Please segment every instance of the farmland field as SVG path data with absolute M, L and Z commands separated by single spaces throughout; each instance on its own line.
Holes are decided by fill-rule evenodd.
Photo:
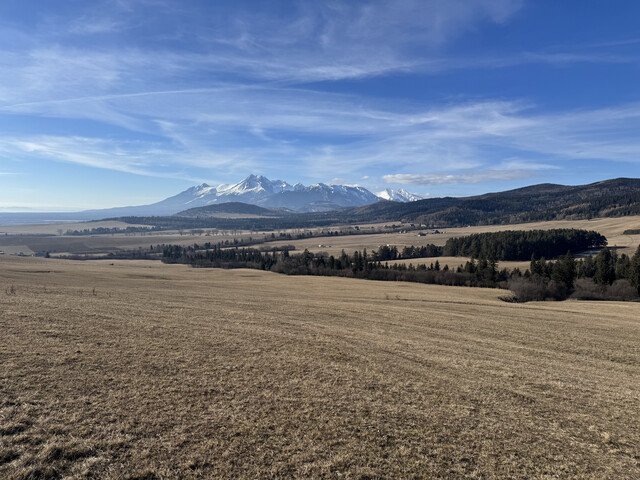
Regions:
M 640 235 L 623 235 L 626 229 L 640 228 L 640 216 L 626 216 L 628 217 L 602 218 L 587 220 L 565 220 L 538 222 L 507 225 L 486 225 L 458 228 L 444 228 L 441 233 L 419 236 L 418 231 L 410 230 L 405 233 L 398 233 L 309 238 L 300 240 L 272 242 L 265 245 L 274 245 L 293 244 L 297 250 L 307 249 L 312 252 L 326 252 L 333 255 L 338 255 L 343 249 L 350 254 L 355 250 L 365 248 L 372 250 L 378 249 L 382 245 L 394 245 L 400 248 L 413 245 L 420 246 L 429 244 L 444 245 L 449 238 L 463 236 L 475 233 L 494 232 L 508 230 L 520 230 L 570 228 L 594 230 L 606 236 L 609 242 L 609 246 L 619 246 L 619 253 L 633 254 L 640 243 Z
M 428 268 L 432 263 L 438 262 L 443 269 L 445 265 L 454 270 L 463 265 L 472 258 L 460 257 L 448 257 L 442 256 L 440 257 L 429 257 L 394 260 L 386 262 L 390 265 L 397 264 L 412 265 L 415 267 L 421 264 L 425 264 Z M 518 267 L 523 272 L 530 267 L 530 261 L 500 261 L 496 263 L 499 270 L 505 268 L 510 271 Z
M 182 231 L 163 231 L 72 236 L 60 235 L 59 232 L 101 227 L 108 228 L 134 226 L 120 222 L 108 222 L 103 222 L 0 226 L 0 250 L 7 254 L 20 254 L 31 255 L 35 253 L 49 251 L 54 255 L 63 254 L 87 254 L 98 255 L 130 249 L 147 248 L 151 245 L 166 244 L 189 245 L 208 242 L 215 243 L 236 238 L 246 239 L 250 237 L 261 240 L 272 233 L 288 232 L 294 235 L 301 232 L 320 232 L 323 228 L 303 229 L 285 229 L 274 232 L 261 232 L 206 229 L 198 234 L 189 229 Z M 314 253 L 323 252 L 338 256 L 343 249 L 348 253 L 366 248 L 370 251 L 378 249 L 382 245 L 394 245 L 400 248 L 413 245 L 418 246 L 429 244 L 444 245 L 449 238 L 477 233 L 507 230 L 518 230 L 568 228 L 595 230 L 607 237 L 610 246 L 618 246 L 620 253 L 633 254 L 640 243 L 640 235 L 623 235 L 624 230 L 640 228 L 640 216 L 585 220 L 570 220 L 527 223 L 512 225 L 495 225 L 445 229 L 441 233 L 419 236 L 418 230 L 409 230 L 405 233 L 387 233 L 316 237 L 297 240 L 283 240 L 261 243 L 260 247 L 292 245 L 299 251 L 306 249 Z M 360 225 L 361 232 L 372 228 L 379 229 L 390 223 Z M 454 266 L 464 263 L 467 259 L 460 259 Z M 338 230 L 344 227 L 325 227 Z
M 252 270 L 195 269 L 146 261 L 84 262 L 2 256 L 0 266 L 0 478 L 430 478 L 640 478 L 640 311 L 637 303 L 571 301 L 516 304 L 500 301 L 503 290 L 448 287 L 324 277 L 294 277 Z

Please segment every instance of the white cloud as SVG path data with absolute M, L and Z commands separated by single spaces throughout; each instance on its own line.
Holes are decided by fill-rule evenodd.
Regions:
M 231 10 L 222 5 L 179 6 L 168 2 L 125 2 L 115 7 L 112 2 L 93 2 L 90 9 L 80 9 L 76 17 L 51 16 L 34 31 L 25 32 L 31 40 L 21 49 L 0 51 L 0 63 L 3 73 L 0 83 L 0 100 L 14 103 L 129 92 L 149 87 L 180 83 L 185 89 L 193 78 L 217 76 L 224 72 L 244 75 L 248 78 L 300 82 L 358 78 L 417 69 L 441 69 L 443 62 L 438 59 L 436 48 L 453 40 L 476 25 L 486 21 L 502 23 L 511 17 L 521 6 L 520 0 L 408 0 L 388 2 L 373 1 L 363 2 L 307 2 L 295 4 L 287 13 L 255 13 L 240 4 Z M 78 41 L 77 35 L 121 35 L 123 29 L 136 32 L 120 40 L 128 46 L 121 48 L 88 42 L 84 47 Z M 192 45 L 188 52 L 167 47 L 166 37 Z
M 503 100 L 455 101 L 445 105 L 424 105 L 293 88 L 296 83 L 366 77 L 404 71 L 441 72 L 463 68 L 501 68 L 522 63 L 559 63 L 591 61 L 627 61 L 596 52 L 511 54 L 504 57 L 442 58 L 443 46 L 485 23 L 507 23 L 523 5 L 517 0 L 410 0 L 395 2 L 300 2 L 291 13 L 280 16 L 219 8 L 204 28 L 190 23 L 182 9 L 172 2 L 156 2 L 148 23 L 169 21 L 167 35 L 183 35 L 196 46 L 187 52 L 167 49 L 159 38 L 143 38 L 147 43 L 132 41 L 127 48 L 71 46 L 61 40 L 70 35 L 100 35 L 133 28 L 129 17 L 152 0 L 124 1 L 109 15 L 60 19 L 64 32 L 56 34 L 54 27 L 36 33 L 23 52 L 0 49 L 0 114 L 87 120 L 121 128 L 111 137 L 28 135 L 0 138 L 0 148 L 63 161 L 148 175 L 162 175 L 192 167 L 234 171 L 259 170 L 274 163 L 289 171 L 296 169 L 318 178 L 376 176 L 382 171 L 412 176 L 412 172 L 424 172 L 420 181 L 470 183 L 479 178 L 509 177 L 556 168 L 573 159 L 602 159 L 633 163 L 640 163 L 640 105 L 632 103 L 609 108 L 541 114 L 531 102 Z M 175 17 L 185 21 L 183 30 L 172 31 Z M 533 163 L 518 158 L 539 158 Z
M 71 136 L 34 135 L 15 137 L 0 137 L 0 158 L 11 159 L 20 158 L 27 161 L 31 159 L 44 159 L 102 169 L 118 171 L 152 177 L 180 179 L 198 182 L 202 181 L 202 177 L 197 177 L 189 173 L 191 168 L 213 172 L 220 170 L 242 174 L 257 169 L 260 165 L 235 150 L 217 152 L 200 150 L 194 147 L 189 150 L 163 143 Z
M 173 165 L 175 169 L 192 166 L 242 172 L 276 164 L 289 171 L 295 169 L 317 178 L 346 177 L 357 178 L 393 168 L 399 174 L 418 172 L 433 174 L 451 174 L 464 170 L 500 170 L 531 172 L 561 167 L 569 160 L 588 159 L 640 163 L 640 141 L 636 134 L 640 125 L 640 104 L 628 104 L 610 108 L 538 115 L 534 109 L 518 102 L 483 102 L 456 104 L 419 110 L 414 106 L 370 100 L 366 98 L 289 89 L 221 85 L 216 88 L 130 94 L 8 106 L 0 111 L 78 119 L 86 118 L 108 122 L 134 132 L 145 132 L 158 140 L 95 139 L 88 143 L 74 135 L 65 140 L 40 137 L 30 141 L 40 146 L 39 153 L 102 168 L 127 169 L 135 172 L 153 174 L 157 165 Z M 127 153 L 116 161 L 110 155 L 115 148 Z
M 533 176 L 531 171 L 527 170 L 485 170 L 472 173 L 462 174 L 396 174 L 384 175 L 383 179 L 386 183 L 393 184 L 417 185 L 426 186 L 433 186 L 457 184 L 472 184 L 497 180 L 501 181 L 525 179 Z

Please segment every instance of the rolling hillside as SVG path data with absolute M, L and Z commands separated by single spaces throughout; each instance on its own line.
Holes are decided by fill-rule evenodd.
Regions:
M 438 226 L 458 226 L 484 224 L 503 224 L 566 219 L 578 219 L 632 215 L 640 213 L 640 179 L 619 178 L 586 185 L 570 186 L 547 184 L 540 184 L 509 191 L 492 193 L 472 197 L 429 199 L 403 204 L 375 204 L 354 210 L 354 216 L 369 219 L 385 220 L 400 219 Z
M 239 202 L 230 202 L 226 203 L 218 204 L 201 207 L 197 207 L 182 211 L 175 215 L 185 217 L 204 217 L 208 216 L 212 217 L 227 214 L 261 216 L 268 217 L 281 216 L 288 212 L 284 209 L 271 209 L 265 208 L 255 205 Z

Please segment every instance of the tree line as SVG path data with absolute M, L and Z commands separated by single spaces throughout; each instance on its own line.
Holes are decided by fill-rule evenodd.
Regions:
M 202 268 L 250 268 L 292 275 L 310 275 L 333 276 L 392 281 L 404 281 L 457 286 L 489 287 L 508 288 L 514 292 L 516 301 L 544 300 L 548 299 L 561 300 L 568 298 L 636 300 L 640 294 L 640 246 L 633 257 L 618 254 L 612 249 L 604 248 L 596 256 L 576 260 L 570 251 L 553 262 L 532 255 L 529 268 L 523 273 L 517 268 L 510 272 L 504 268 L 499 270 L 496 258 L 472 259 L 454 269 L 440 265 L 437 259 L 428 266 L 424 264 L 414 265 L 380 260 L 380 253 L 397 252 L 397 248 L 385 246 L 369 255 L 366 249 L 348 254 L 344 251 L 338 256 L 312 253 L 307 250 L 295 255 L 285 246 L 265 252 L 254 248 L 226 247 L 222 245 L 212 245 L 208 249 L 192 246 L 168 245 L 162 249 L 162 261 L 166 263 L 183 263 Z M 408 247 L 412 252 L 417 247 Z
M 182 263 L 203 268 L 250 268 L 270 271 L 292 275 L 308 275 L 337 276 L 377 280 L 418 282 L 423 283 L 464 286 L 497 287 L 500 282 L 504 282 L 509 278 L 506 269 L 498 271 L 496 261 L 481 260 L 477 262 L 472 260 L 454 270 L 445 265 L 442 269 L 437 260 L 429 266 L 422 264 L 416 266 L 395 263 L 391 264 L 375 259 L 375 255 L 370 255 L 366 249 L 348 254 L 344 251 L 338 256 L 322 254 L 315 254 L 306 250 L 302 253 L 293 255 L 285 247 L 280 250 L 264 252 L 254 248 L 224 248 L 217 246 L 207 250 L 172 245 L 164 248 L 161 260 L 166 263 Z
M 537 260 L 532 256 L 529 269 L 522 275 L 512 275 L 508 285 L 519 301 L 543 300 L 547 299 L 562 300 L 570 297 L 590 300 L 637 300 L 640 295 L 640 245 L 632 257 L 625 254 L 618 255 L 615 249 L 604 248 L 595 257 L 590 256 L 577 260 L 568 252 L 553 263 L 543 257 Z
M 293 275 L 322 275 L 393 281 L 406 281 L 446 285 L 509 288 L 514 292 L 516 301 L 574 298 L 636 300 L 640 294 L 640 249 L 631 257 L 624 254 L 618 255 L 615 249 L 604 248 L 594 257 L 575 259 L 569 250 L 555 261 L 547 260 L 545 256 L 538 256 L 535 252 L 556 252 L 558 247 L 550 246 L 551 239 L 562 247 L 570 245 L 586 248 L 606 244 L 606 238 L 596 233 L 569 229 L 560 229 L 555 231 L 511 232 L 499 232 L 488 234 L 478 234 L 452 239 L 442 248 L 434 245 L 397 247 L 386 245 L 370 253 L 366 249 L 348 254 L 344 251 L 338 256 L 306 251 L 298 254 L 292 254 L 296 247 L 289 245 L 255 247 L 255 245 L 274 239 L 275 235 L 256 239 L 252 237 L 186 246 L 164 244 L 110 254 L 104 259 L 160 259 L 166 263 L 184 263 L 195 267 L 224 268 L 251 268 Z M 441 266 L 437 258 L 430 265 L 422 264 L 417 265 L 393 262 L 405 258 L 435 257 L 457 253 L 473 256 L 476 248 L 478 257 L 450 269 L 448 265 Z M 499 257 L 508 257 L 510 251 L 530 253 L 529 268 L 523 273 L 517 268 L 510 271 L 498 268 Z M 503 243 L 512 241 L 516 244 L 506 251 Z M 67 258 L 83 259 L 96 258 L 86 255 Z
M 528 260 L 533 256 L 537 258 L 554 258 L 564 254 L 568 251 L 579 252 L 592 249 L 599 249 L 607 245 L 607 241 L 605 237 L 597 232 L 578 229 L 553 229 L 547 230 L 507 231 L 474 234 L 462 237 L 457 237 L 448 239 L 441 253 L 445 256 L 462 256 L 476 258 L 491 258 L 499 260 Z
M 594 249 L 599 249 L 607 245 L 607 239 L 597 232 L 578 229 L 552 229 L 550 230 L 506 231 L 473 234 L 465 236 L 448 239 L 443 247 L 430 244 L 423 246 L 407 246 L 400 250 L 395 246 L 386 245 L 373 252 L 373 260 L 388 261 L 426 257 L 452 256 L 467 257 L 478 259 L 511 260 L 528 260 L 533 256 L 537 258 L 555 258 L 569 251 L 579 252 Z

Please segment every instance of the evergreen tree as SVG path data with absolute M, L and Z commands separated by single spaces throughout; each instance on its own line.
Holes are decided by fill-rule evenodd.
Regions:
M 568 251 L 565 255 L 556 261 L 553 265 L 551 279 L 564 285 L 570 290 L 573 288 L 573 284 L 576 277 L 576 264 L 570 251 Z
M 580 262 L 578 270 L 578 278 L 593 278 L 595 274 L 596 270 L 596 264 L 592 256 L 589 256 Z
M 532 276 L 542 276 L 543 274 L 543 270 L 541 267 L 540 263 L 535 259 L 535 255 L 533 254 L 531 255 L 530 266 L 530 271 Z
M 594 277 L 594 282 L 600 285 L 611 285 L 615 280 L 615 263 L 614 258 L 609 248 L 603 248 L 596 257 L 596 269 Z
M 622 254 L 618 259 L 615 265 L 615 269 L 616 279 L 628 279 L 630 276 L 631 266 L 631 262 L 629 258 L 626 254 Z

